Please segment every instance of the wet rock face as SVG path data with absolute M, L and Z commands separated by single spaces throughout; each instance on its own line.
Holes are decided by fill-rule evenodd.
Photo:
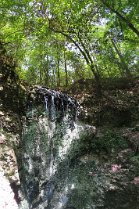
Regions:
M 76 123 L 76 117 L 78 109 L 78 105 L 77 101 L 70 97 L 59 92 L 39 87 L 37 87 L 29 93 L 27 115 L 24 119 L 22 141 L 22 169 L 20 173 L 22 186 L 25 195 L 25 199 L 30 209 L 40 209 L 44 208 L 49 209 L 55 209 L 76 208 L 75 202 L 70 199 L 71 194 L 75 187 L 73 175 L 74 176 L 76 172 L 73 174 L 74 165 L 71 162 L 78 151 L 78 140 L 80 140 L 80 136 L 85 132 L 90 135 L 88 136 L 93 138 L 96 131 L 95 127 L 81 125 Z M 77 171 L 78 176 L 80 172 L 80 168 L 79 167 Z

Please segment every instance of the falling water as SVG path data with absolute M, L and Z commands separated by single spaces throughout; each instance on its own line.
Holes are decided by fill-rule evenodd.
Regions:
M 48 106 L 48 97 L 46 96 L 44 97 L 45 103 L 45 108 L 47 112 Z
M 50 120 L 53 121 L 55 120 L 56 116 L 56 110 L 55 106 L 54 99 L 55 98 L 53 94 L 51 97 L 50 110 Z
M 73 99 L 64 94 L 39 87 L 36 91 L 37 98 L 32 101 L 31 106 L 31 110 L 33 107 L 33 115 L 30 116 L 27 112 L 26 121 L 24 125 L 23 134 L 23 140 L 22 144 L 23 150 L 23 159 L 22 159 L 24 170 L 22 177 L 22 180 L 24 187 L 25 198 L 28 203 L 28 209 L 63 209 L 67 206 L 72 204 L 69 197 L 76 188 L 76 175 L 74 178 L 76 171 L 74 167 L 72 162 L 74 158 L 79 152 L 78 146 L 78 141 L 84 133 L 84 125 L 78 124 L 75 119 L 76 119 L 78 103 Z M 44 99 L 44 105 L 42 104 Z

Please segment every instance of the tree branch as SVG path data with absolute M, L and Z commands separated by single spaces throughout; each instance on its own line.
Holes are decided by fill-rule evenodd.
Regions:
M 58 30 L 55 29 L 50 27 L 50 26 L 49 24 L 49 29 L 55 32 L 55 33 L 59 33 L 66 37 L 68 39 L 72 42 L 74 43 L 74 44 L 79 50 L 83 56 L 89 66 L 90 62 L 86 54 L 75 40 L 68 34 L 62 31 Z
M 113 8 L 108 4 L 107 4 L 105 0 L 101 0 L 101 1 L 109 10 L 110 8 L 110 12 L 111 11 L 117 15 L 117 17 L 124 21 L 133 32 L 139 37 L 139 32 L 135 27 L 127 18 L 122 15 L 116 10 Z

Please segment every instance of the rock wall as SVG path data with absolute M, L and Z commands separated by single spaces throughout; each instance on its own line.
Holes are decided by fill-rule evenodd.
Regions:
M 3 182 L 1 182 L 1 194 L 3 193 L 5 199 L 3 203 L 1 203 L 6 205 L 0 207 L 5 209 L 12 208 L 17 208 L 20 201 L 19 192 L 20 185 L 19 170 L 19 166 L 20 162 L 18 153 L 20 153 L 20 142 L 22 130 L 21 120 L 21 116 L 24 111 L 24 103 L 23 105 L 24 96 L 23 89 L 21 88 L 19 79 L 15 71 L 15 66 L 16 66 L 15 62 L 11 57 L 7 55 L 6 51 L 2 42 L 0 40 L 0 163 L 1 181 L 3 178 Z M 7 194 L 7 199 L 5 198 Z

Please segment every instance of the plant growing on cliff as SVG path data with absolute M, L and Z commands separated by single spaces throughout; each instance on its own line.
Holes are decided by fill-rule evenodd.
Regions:
M 126 139 L 125 139 L 121 136 L 122 135 L 116 132 L 117 131 L 110 130 L 106 130 L 100 138 L 98 138 L 98 148 L 101 152 L 101 149 L 106 151 L 106 153 L 111 154 L 116 152 L 122 149 L 124 149 L 128 147 L 128 145 Z

